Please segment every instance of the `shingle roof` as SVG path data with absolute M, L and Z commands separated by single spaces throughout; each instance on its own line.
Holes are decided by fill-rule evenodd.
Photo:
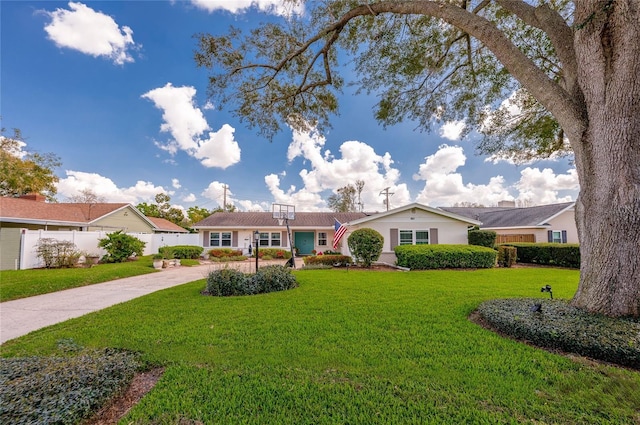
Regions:
M 277 219 L 274 219 L 271 212 L 217 212 L 195 224 L 194 223 L 193 228 L 210 228 L 233 227 L 255 228 L 277 226 L 279 225 Z M 296 212 L 295 219 L 289 221 L 290 227 L 300 228 L 301 227 L 334 227 L 334 218 L 343 223 L 368 216 L 366 213 L 349 212 L 345 213 L 327 212 Z
M 125 203 L 95 203 L 91 204 L 79 203 L 48 203 L 26 199 L 6 197 L 0 197 L 0 219 L 15 221 L 18 220 L 58 222 L 73 223 L 88 223 L 129 205 Z
M 170 221 L 163 218 L 151 217 L 147 216 L 146 218 L 154 224 L 156 230 L 168 232 L 178 233 L 179 232 L 186 233 L 189 231 L 182 227 Z
M 561 203 L 522 208 L 494 207 L 496 208 L 477 207 L 439 207 L 443 210 L 473 218 L 482 222 L 481 228 L 523 227 L 539 226 L 544 225 L 546 221 L 563 211 L 572 206 L 574 202 Z

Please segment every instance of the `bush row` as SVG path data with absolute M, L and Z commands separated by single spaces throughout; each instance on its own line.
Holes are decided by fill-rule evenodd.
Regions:
M 206 282 L 206 289 L 202 292 L 206 295 L 219 296 L 228 296 L 251 295 L 292 289 L 298 286 L 297 280 L 289 268 L 279 265 L 272 265 L 259 268 L 256 274 L 246 274 L 234 269 L 228 268 L 212 271 L 208 276 Z
M 349 256 L 338 254 L 340 255 L 330 254 L 324 254 L 326 255 L 308 256 L 303 258 L 304 266 L 317 265 L 336 266 L 341 267 L 348 266 L 352 264 L 352 258 Z
M 494 248 L 496 244 L 497 233 L 495 231 L 485 230 L 473 230 L 468 232 L 468 243 L 471 245 L 482 246 L 490 248 Z
M 203 248 L 199 246 L 183 245 L 176 246 L 166 246 L 159 248 L 159 252 L 164 258 L 169 259 L 198 259 L 201 255 L 203 251 Z
M 258 248 L 258 257 L 262 259 L 268 260 L 273 259 L 288 259 L 292 256 L 290 251 L 284 248 Z M 255 258 L 255 249 L 252 256 Z
M 497 253 L 494 249 L 484 247 L 467 245 L 446 245 L 400 245 L 395 247 L 395 254 L 397 258 L 397 265 L 415 270 L 450 268 L 491 268 L 495 266 Z
M 0 423 L 9 424 L 75 424 L 88 417 L 101 407 L 105 402 L 128 384 L 141 365 L 137 358 L 133 353 L 110 349 L 84 351 L 74 356 L 62 357 L 46 357 L 4 358 L 0 359 Z
M 480 305 L 477 310 L 481 318 L 497 330 L 518 339 L 526 340 L 545 348 L 556 349 L 639 369 L 640 365 L 640 319 L 623 318 L 619 319 L 589 313 L 571 306 L 565 300 L 537 299 L 501 299 L 487 301 Z
M 542 243 L 510 243 L 502 245 L 516 247 L 517 251 L 517 261 L 523 263 L 531 263 L 545 265 L 550 265 L 573 268 L 580 268 L 580 255 L 579 244 Z

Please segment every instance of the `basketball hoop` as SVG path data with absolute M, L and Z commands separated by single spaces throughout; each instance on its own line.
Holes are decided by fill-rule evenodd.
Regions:
M 284 219 L 280 218 L 278 219 L 278 223 L 281 227 L 284 223 Z

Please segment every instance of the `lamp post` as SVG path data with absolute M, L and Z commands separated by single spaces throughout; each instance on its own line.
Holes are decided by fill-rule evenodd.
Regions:
M 254 233 L 255 245 L 256 266 L 256 274 L 258 270 L 258 263 L 259 255 L 258 257 L 259 249 L 259 241 L 260 233 L 257 229 Z

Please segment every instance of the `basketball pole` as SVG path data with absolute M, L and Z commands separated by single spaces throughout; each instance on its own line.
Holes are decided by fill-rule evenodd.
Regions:
M 294 269 L 296 268 L 294 251 L 293 248 L 293 242 L 291 238 L 291 232 L 290 230 L 288 217 L 289 216 L 285 217 L 285 220 L 289 242 L 291 254 L 291 260 L 292 268 Z

